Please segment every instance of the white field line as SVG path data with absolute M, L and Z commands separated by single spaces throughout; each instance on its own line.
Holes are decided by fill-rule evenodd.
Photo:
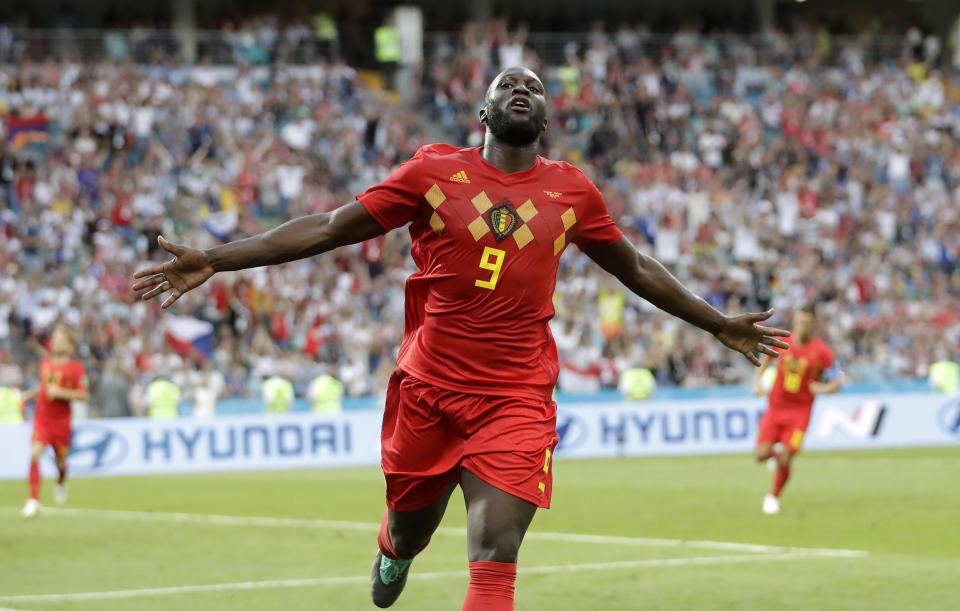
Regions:
M 119 599 L 127 598 L 255 589 L 307 587 L 313 586 L 368 583 L 370 575 L 255 581 L 213 584 L 71 593 L 0 596 L 0 603 L 21 603 Z M 763 561 L 797 560 L 803 558 L 850 558 L 866 556 L 866 552 L 855 552 L 848 550 L 815 551 L 721 556 L 714 556 L 648 560 L 522 567 L 517 570 L 520 575 L 536 575 L 605 570 L 625 570 L 647 568 L 731 564 Z M 412 578 L 416 580 L 454 578 L 466 578 L 469 574 L 464 570 L 423 573 L 412 572 Z
M 379 532 L 380 523 L 328 520 L 186 513 L 172 512 L 151 512 L 69 508 L 42 508 L 42 513 L 57 515 L 140 521 L 184 522 L 221 525 L 273 527 L 288 527 L 349 530 L 365 532 Z M 587 534 L 533 531 L 525 534 L 525 540 L 536 540 L 591 544 L 703 549 L 731 551 L 764 554 L 790 552 L 836 552 L 860 554 L 858 550 L 843 550 L 791 547 L 715 541 L 631 537 Z M 436 531 L 436 535 L 466 537 L 466 528 L 442 527 Z

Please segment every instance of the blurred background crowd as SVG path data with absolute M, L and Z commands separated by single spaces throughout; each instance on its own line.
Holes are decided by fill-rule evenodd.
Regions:
M 477 119 L 486 85 L 500 69 L 521 63 L 538 71 L 549 89 L 550 109 L 544 156 L 573 162 L 595 181 L 627 236 L 713 305 L 731 314 L 776 307 L 778 324 L 789 324 L 790 310 L 813 300 L 820 303 L 820 335 L 834 348 L 849 379 L 864 382 L 925 377 L 932 361 L 957 358 L 960 331 L 960 92 L 940 70 L 950 42 L 917 28 L 894 33 L 868 29 L 840 37 L 813 23 L 753 36 L 709 35 L 686 24 L 656 36 L 643 24 L 594 23 L 576 35 L 545 38 L 504 19 L 465 23 L 456 32 L 426 37 L 423 62 L 413 71 L 412 103 L 393 92 L 390 56 L 373 72 L 334 48 L 320 21 L 285 24 L 255 18 L 222 26 L 222 36 L 188 65 L 143 29 L 101 40 L 103 56 L 94 61 L 72 53 L 71 45 L 33 47 L 9 28 L 0 29 L 0 264 L 0 385 L 31 387 L 43 342 L 57 320 L 76 330 L 93 389 L 136 389 L 161 376 L 174 380 L 189 400 L 259 396 L 263 379 L 276 374 L 292 381 L 300 395 L 318 375 L 333 375 L 351 397 L 382 393 L 403 332 L 403 282 L 413 270 L 404 231 L 305 262 L 221 275 L 162 315 L 157 302 L 140 303 L 128 288 L 133 270 L 164 258 L 157 235 L 202 248 L 267 229 L 294 216 L 333 209 L 382 179 L 424 143 L 439 140 L 462 146 L 480 146 L 483 133 Z M 748 363 L 709 337 L 628 294 L 574 248 L 561 259 L 552 326 L 561 357 L 560 390 L 582 394 L 616 386 L 620 371 L 636 367 L 651 369 L 659 386 L 697 387 L 745 383 L 753 373 Z M 141 406 L 98 402 L 107 415 L 122 415 Z

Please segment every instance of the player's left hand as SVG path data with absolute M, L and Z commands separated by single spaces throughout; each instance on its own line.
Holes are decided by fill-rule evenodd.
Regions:
M 64 398 L 64 388 L 60 386 L 49 384 L 45 388 L 46 395 L 51 399 L 56 400 Z
M 762 313 L 750 313 L 732 317 L 726 317 L 723 328 L 715 334 L 718 340 L 728 347 L 741 353 L 755 366 L 760 366 L 760 361 L 756 353 L 765 354 L 775 359 L 779 354 L 771 347 L 786 349 L 790 346 L 776 337 L 788 337 L 791 332 L 784 330 L 757 324 L 770 318 L 775 311 L 771 309 Z

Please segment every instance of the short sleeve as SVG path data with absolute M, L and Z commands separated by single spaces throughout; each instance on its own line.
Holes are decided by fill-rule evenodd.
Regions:
M 573 242 L 581 249 L 596 245 L 610 245 L 619 241 L 624 235 L 610 216 L 603 198 L 596 186 L 588 178 L 582 176 L 587 186 L 582 219 L 578 219 L 578 228 Z
M 824 344 L 822 352 L 822 370 L 826 370 L 831 368 L 834 364 L 834 353 L 829 347 Z
M 424 152 L 421 147 L 412 158 L 398 167 L 388 178 L 361 194 L 357 195 L 357 199 L 374 219 L 387 231 L 403 226 L 415 217 L 421 204 L 421 198 L 423 191 L 420 187 Z
M 75 388 L 85 390 L 88 388 L 88 378 L 85 369 L 81 363 L 76 362 L 74 368 L 74 378 Z

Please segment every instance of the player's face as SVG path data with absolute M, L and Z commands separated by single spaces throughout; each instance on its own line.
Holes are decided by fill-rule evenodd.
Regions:
M 794 314 L 793 321 L 793 332 L 800 341 L 804 343 L 812 337 L 815 320 L 814 316 L 807 312 L 799 311 Z
M 485 107 L 481 112 L 480 119 L 498 140 L 511 146 L 526 146 L 535 142 L 546 128 L 546 102 L 544 86 L 537 75 L 529 69 L 513 68 L 504 71 L 493 81 L 488 89 Z
M 68 355 L 72 353 L 73 349 L 72 340 L 67 332 L 59 328 L 53 331 L 51 342 L 51 346 L 54 353 L 60 355 Z

